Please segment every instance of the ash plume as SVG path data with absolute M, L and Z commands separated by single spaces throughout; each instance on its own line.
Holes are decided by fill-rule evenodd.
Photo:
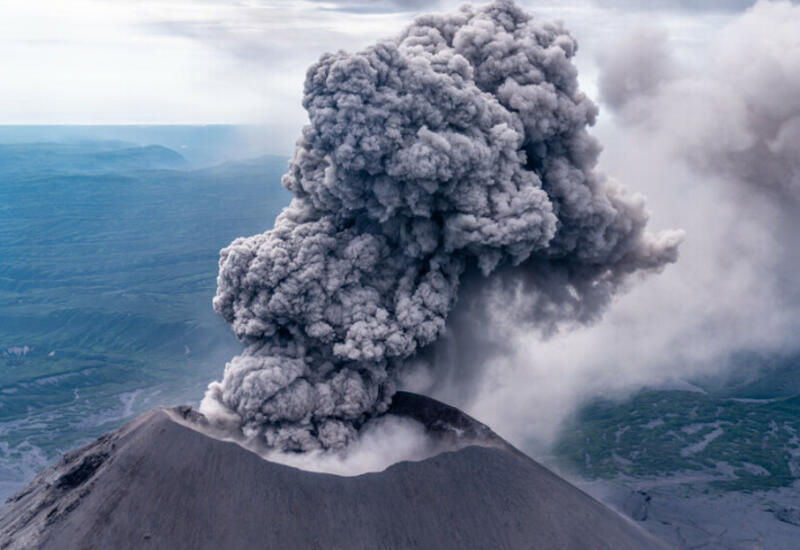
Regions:
M 599 58 L 601 98 L 626 126 L 656 135 L 672 149 L 672 153 L 689 161 L 698 171 L 723 176 L 733 182 L 740 182 L 761 193 L 769 193 L 781 200 L 796 202 L 800 181 L 800 164 L 798 160 L 800 136 L 800 46 L 796 37 L 800 14 L 800 7 L 786 0 L 770 1 L 761 0 L 717 34 L 708 52 L 694 52 L 694 65 L 679 63 L 670 46 L 667 33 L 658 27 L 636 29 L 622 37 Z
M 230 421 L 248 438 L 285 452 L 343 448 L 355 439 L 365 422 L 385 411 L 403 371 L 449 329 L 448 317 L 462 294 L 472 304 L 499 292 L 518 301 L 519 316 L 539 327 L 594 320 L 633 273 L 656 271 L 676 259 L 681 233 L 672 231 L 654 235 L 644 231 L 647 219 L 642 198 L 629 193 L 594 170 L 601 147 L 586 131 L 595 121 L 596 107 L 578 88 L 573 58 L 577 43 L 560 24 L 532 19 L 512 2 L 500 0 L 481 8 L 466 6 L 449 15 L 422 15 L 398 36 L 356 53 L 326 54 L 307 71 L 303 102 L 311 122 L 303 130 L 283 183 L 295 196 L 267 233 L 236 240 L 221 252 L 215 308 L 247 348 L 226 365 L 223 380 L 210 385 L 201 407 L 210 417 Z
M 680 261 L 660 276 L 651 278 L 617 298 L 601 322 L 543 340 L 512 323 L 501 328 L 505 336 L 504 354 L 480 369 L 476 395 L 469 397 L 469 412 L 490 425 L 502 426 L 505 436 L 535 455 L 549 454 L 566 421 L 589 401 L 610 396 L 623 399 L 644 388 L 656 389 L 693 388 L 689 383 L 735 383 L 741 376 L 753 381 L 773 379 L 773 369 L 795 364 L 800 350 L 800 289 L 796 275 L 800 266 L 800 247 L 795 236 L 800 230 L 800 166 L 796 141 L 786 140 L 800 116 L 800 46 L 796 31 L 800 26 L 800 6 L 789 2 L 765 1 L 719 25 L 708 22 L 702 41 L 687 41 L 682 29 L 654 29 L 652 13 L 640 28 L 632 26 L 599 48 L 598 82 L 604 122 L 598 130 L 605 148 L 601 161 L 603 169 L 637 185 L 652 201 L 652 224 L 686 229 L 688 237 L 680 249 Z M 451 395 L 435 394 L 439 399 L 452 400 Z

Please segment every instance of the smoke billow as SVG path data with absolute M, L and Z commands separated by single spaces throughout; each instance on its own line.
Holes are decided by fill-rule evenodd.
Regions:
M 484 292 L 514 296 L 525 319 L 545 328 L 567 320 L 593 320 L 632 274 L 657 270 L 676 259 L 680 233 L 648 234 L 643 202 L 594 170 L 601 147 L 586 131 L 595 121 L 596 107 L 578 88 L 573 59 L 577 43 L 560 24 L 532 19 L 512 2 L 502 0 L 481 8 L 466 6 L 449 15 L 422 15 L 395 39 L 383 41 L 360 52 L 326 54 L 308 70 L 303 101 L 311 122 L 303 130 L 283 183 L 295 197 L 278 217 L 273 228 L 260 235 L 237 239 L 221 252 L 215 309 L 248 347 L 226 365 L 223 381 L 211 384 L 202 405 L 204 412 L 235 424 L 246 436 L 280 450 L 342 449 L 354 440 L 365 422 L 386 410 L 402 372 L 449 329 L 448 317 L 462 293 L 474 304 Z
M 597 397 L 623 397 L 644 387 L 691 388 L 687 381 L 714 388 L 732 374 L 734 380 L 783 380 L 769 376 L 770 364 L 795 365 L 800 351 L 800 288 L 796 275 L 800 267 L 800 247 L 796 236 L 800 230 L 800 140 L 788 139 L 800 118 L 800 5 L 783 1 L 762 1 L 750 10 L 720 22 L 716 17 L 705 21 L 701 32 L 687 39 L 683 26 L 669 32 L 651 26 L 653 13 L 642 27 L 614 33 L 613 42 L 598 47 L 600 100 L 615 116 L 605 118 L 598 131 L 606 148 L 601 166 L 626 181 L 634 181 L 652 200 L 652 223 L 665 227 L 685 227 L 688 237 L 681 247 L 681 260 L 659 277 L 652 277 L 617 300 L 601 322 L 543 340 L 512 325 L 503 328 L 509 345 L 481 370 L 478 395 L 468 401 L 469 412 L 501 430 L 501 434 L 535 455 L 547 453 L 563 422 L 582 404 Z
M 765 313 L 758 318 L 783 319 L 783 329 L 774 332 L 782 348 L 792 349 L 800 319 L 795 313 L 800 305 L 800 292 L 794 275 L 800 265 L 800 252 L 793 237 L 800 229 L 800 75 L 800 43 L 797 32 L 800 21 L 800 7 L 788 1 L 760 2 L 727 25 L 714 38 L 706 52 L 696 52 L 691 63 L 681 60 L 669 44 L 666 34 L 658 30 L 638 31 L 620 40 L 601 60 L 600 92 L 603 99 L 612 107 L 620 123 L 642 144 L 655 142 L 672 164 L 685 164 L 696 184 L 717 189 L 719 196 L 703 215 L 720 221 L 722 208 L 733 209 L 737 227 L 750 226 L 745 235 L 735 226 L 716 245 L 715 255 L 704 254 L 705 272 L 724 262 L 729 265 L 719 268 L 720 277 L 731 278 L 730 264 L 745 264 L 758 271 L 750 288 L 741 288 L 733 301 L 743 306 L 737 316 L 751 323 L 756 309 Z M 764 296 L 767 290 L 772 294 L 755 304 L 746 303 L 741 296 Z M 741 250 L 742 244 L 760 234 L 760 241 L 748 251 Z M 642 83 L 639 69 L 647 65 L 647 84 Z M 729 327 L 734 317 L 728 315 L 722 327 Z M 739 346 L 745 341 L 739 337 L 731 346 Z
M 730 24 L 716 38 L 707 55 L 695 55 L 700 61 L 697 67 L 679 63 L 669 46 L 667 33 L 657 28 L 638 29 L 623 38 L 600 57 L 601 75 L 599 85 L 602 100 L 614 110 L 623 124 L 659 134 L 659 139 L 672 148 L 674 153 L 688 160 L 695 168 L 724 177 L 733 182 L 744 182 L 759 192 L 777 194 L 784 200 L 800 188 L 800 73 L 797 69 L 800 53 L 797 30 L 800 19 L 800 8 L 787 1 L 762 1 Z

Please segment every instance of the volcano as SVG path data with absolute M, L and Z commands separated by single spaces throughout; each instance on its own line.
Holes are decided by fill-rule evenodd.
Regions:
M 11 498 L 0 512 L 0 549 L 79 549 L 92 548 L 137 549 L 396 549 L 400 548 L 447 549 L 650 549 L 667 548 L 632 524 L 513 447 L 487 427 L 457 409 L 421 395 L 398 392 L 388 413 L 421 422 L 429 436 L 439 442 L 443 451 L 425 460 L 394 463 L 383 471 L 348 477 L 302 470 L 269 461 L 236 443 L 209 436 L 205 417 L 189 407 L 155 409 L 86 446 L 66 454 L 59 463 L 39 474 L 30 485 Z

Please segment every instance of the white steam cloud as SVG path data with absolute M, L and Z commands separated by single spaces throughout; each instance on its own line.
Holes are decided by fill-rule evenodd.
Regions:
M 235 424 L 245 437 L 282 451 L 340 450 L 355 440 L 366 421 L 385 412 L 398 383 L 415 363 L 425 362 L 436 378 L 441 356 L 435 343 L 445 334 L 466 346 L 466 336 L 490 331 L 479 321 L 502 304 L 509 318 L 550 331 L 561 323 L 593 321 L 632 274 L 656 271 L 676 259 L 681 232 L 647 233 L 644 202 L 595 171 L 600 145 L 586 132 L 597 116 L 594 104 L 579 90 L 572 60 L 577 43 L 560 24 L 532 19 L 511 1 L 498 1 L 480 9 L 467 6 L 449 15 L 422 15 L 398 36 L 355 53 L 325 54 L 307 73 L 303 103 L 310 116 L 283 182 L 295 197 L 267 233 L 237 240 L 222 251 L 214 309 L 229 322 L 247 349 L 228 363 L 222 381 L 211 384 L 201 407 L 209 416 Z M 464 379 L 474 378 L 475 359 L 463 367 Z
M 718 31 L 704 48 L 673 39 L 664 29 L 644 25 L 620 36 L 599 57 L 599 87 L 602 104 L 612 109 L 614 124 L 600 128 L 604 145 L 603 168 L 628 181 L 636 181 L 651 200 L 653 221 L 662 226 L 680 226 L 688 231 L 679 262 L 661 276 L 651 278 L 617 300 L 602 322 L 542 341 L 508 323 L 503 329 L 511 343 L 503 354 L 495 355 L 475 383 L 481 391 L 462 406 L 532 452 L 544 453 L 563 420 L 587 399 L 600 395 L 623 396 L 642 387 L 677 383 L 709 374 L 723 375 L 733 367 L 759 371 L 765 360 L 791 356 L 800 348 L 796 335 L 800 327 L 800 286 L 795 275 L 800 267 L 800 247 L 795 236 L 800 228 L 800 83 L 800 7 L 789 2 L 760 2 Z

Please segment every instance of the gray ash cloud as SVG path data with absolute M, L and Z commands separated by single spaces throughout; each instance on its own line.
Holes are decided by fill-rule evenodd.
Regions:
M 697 50 L 690 63 L 679 61 L 672 51 L 666 30 L 655 27 L 634 29 L 621 37 L 599 57 L 600 74 L 599 87 L 602 101 L 611 108 L 623 125 L 656 135 L 665 146 L 703 172 L 723 176 L 734 182 L 742 182 L 760 193 L 772 193 L 782 201 L 796 202 L 800 181 L 800 82 L 800 44 L 796 38 L 800 15 L 800 7 L 788 1 L 761 2 L 733 21 L 717 34 L 707 51 Z
M 311 122 L 303 130 L 283 183 L 295 197 L 275 222 L 274 228 L 260 235 L 237 239 L 221 252 L 215 308 L 247 348 L 226 365 L 223 381 L 210 384 L 202 409 L 236 424 L 246 437 L 281 450 L 341 449 L 356 438 L 363 422 L 385 411 L 402 373 L 448 330 L 448 317 L 466 288 L 470 303 L 500 292 L 518 299 L 514 314 L 540 327 L 594 319 L 632 274 L 657 270 L 676 259 L 680 232 L 647 233 L 643 200 L 594 170 L 601 146 L 586 132 L 598 113 L 595 105 L 579 90 L 573 62 L 577 43 L 560 24 L 533 19 L 509 0 L 477 8 L 468 6 L 448 15 L 421 15 L 398 36 L 356 53 L 326 54 L 307 71 L 303 102 Z

